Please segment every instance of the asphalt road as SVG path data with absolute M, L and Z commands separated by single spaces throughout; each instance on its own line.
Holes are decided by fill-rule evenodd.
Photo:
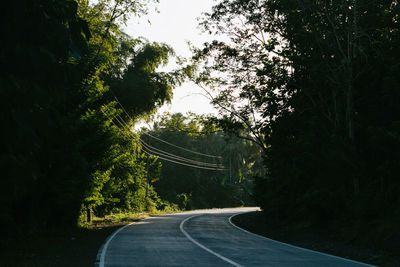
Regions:
M 257 210 L 257 208 L 236 208 L 228 209 L 202 210 L 149 218 L 139 222 L 121 228 L 108 238 L 99 251 L 95 266 L 226 266 L 359 266 L 372 266 L 369 265 L 297 247 L 279 242 L 247 232 L 231 223 L 230 218 L 235 214 Z

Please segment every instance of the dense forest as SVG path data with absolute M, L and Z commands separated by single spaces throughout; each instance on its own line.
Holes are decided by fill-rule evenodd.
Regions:
M 262 161 L 259 156 L 259 148 L 245 140 L 232 136 L 228 136 L 215 127 L 214 123 L 210 123 L 210 118 L 193 114 L 184 115 L 178 114 L 165 114 L 153 124 L 152 131 L 144 131 L 141 138 L 144 152 L 154 155 L 159 155 L 162 165 L 160 179 L 154 181 L 154 187 L 161 198 L 171 203 L 176 203 L 180 209 L 218 208 L 236 206 L 253 205 L 252 192 L 255 175 L 262 173 L 263 168 Z M 176 147 L 175 143 L 183 147 Z M 170 157 L 174 155 L 181 155 L 177 157 Z M 192 149 L 187 151 L 188 146 Z
M 5 68 L 1 76 L 1 86 L 3 137 L 1 143 L 1 167 L 3 174 L 0 182 L 2 209 L 0 216 L 1 229 L 29 232 L 62 225 L 74 225 L 93 211 L 99 216 L 118 209 L 140 211 L 162 204 L 152 189 L 147 187 L 145 179 L 149 173 L 157 175 L 158 164 L 153 164 L 154 159 L 139 152 L 139 136 L 131 132 L 129 128 L 136 120 L 153 112 L 160 106 L 171 99 L 173 88 L 181 82 L 183 73 L 166 73 L 156 72 L 157 67 L 167 62 L 174 54 L 172 49 L 164 44 L 152 43 L 126 35 L 120 27 L 131 16 L 140 16 L 146 12 L 146 2 L 118 1 L 98 1 L 92 6 L 87 1 L 59 0 L 14 2 L 3 17 L 3 40 L 1 44 L 1 62 Z M 123 128 L 115 126 L 120 119 L 128 124 Z
M 114 212 L 189 209 L 259 204 L 266 218 L 278 221 L 302 221 L 310 224 L 345 223 L 352 235 L 388 242 L 400 239 L 400 24 L 400 7 L 397 1 L 355 0 L 337 1 L 221 0 L 199 22 L 204 32 L 228 41 L 213 41 L 193 50 L 193 56 L 187 64 L 178 59 L 170 46 L 127 35 L 122 29 L 128 18 L 144 16 L 151 1 L 99 0 L 91 4 L 85 0 L 26 0 L 11 3 L 2 16 L 2 40 L 0 44 L 0 57 L 3 67 L 0 79 L 2 137 L 0 141 L 1 191 L 0 230 L 6 234 L 11 232 L 24 234 L 48 228 L 87 222 L 92 215 L 103 216 Z M 173 89 L 189 79 L 196 83 L 221 112 L 215 116 L 165 114 L 148 129 L 135 130 L 137 121 L 153 116 L 158 108 L 172 99 Z M 177 69 L 169 72 L 158 71 L 160 67 L 175 59 L 179 62 Z
M 352 0 L 338 1 L 223 0 L 214 6 L 211 13 L 206 14 L 201 24 L 204 31 L 217 36 L 221 35 L 229 38 L 228 42 L 214 41 L 195 51 L 194 60 L 198 67 L 197 76 L 193 78 L 213 100 L 214 104 L 220 108 L 219 126 L 225 130 L 251 139 L 261 148 L 265 169 L 264 175 L 257 177 L 254 196 L 268 220 L 303 222 L 313 225 L 335 223 L 341 226 L 348 236 L 393 244 L 399 240 L 400 210 L 400 49 L 400 7 L 397 1 Z
M 133 130 L 139 120 L 148 117 L 172 98 L 172 90 L 190 76 L 191 66 L 180 66 L 169 73 L 156 70 L 176 58 L 173 49 L 166 44 L 149 42 L 142 38 L 129 36 L 121 29 L 130 17 L 139 17 L 146 14 L 149 1 L 97 1 L 91 4 L 84 0 L 39 0 L 13 4 L 2 18 L 4 27 L 1 45 L 1 59 L 3 66 L 7 66 L 1 74 L 1 108 L 3 131 L 0 165 L 3 173 L 0 183 L 2 209 L 0 215 L 0 229 L 6 234 L 26 234 L 56 227 L 69 226 L 90 222 L 92 216 L 103 216 L 117 212 L 134 212 L 218 207 L 244 204 L 248 202 L 251 176 L 245 164 L 232 158 L 230 180 L 227 182 L 227 172 L 222 161 L 217 162 L 218 170 L 193 170 L 187 166 L 174 168 L 146 148 L 143 142 L 168 151 L 168 149 L 147 139 L 149 134 L 189 147 L 193 151 L 204 151 L 204 147 L 223 147 L 229 142 L 233 150 L 250 145 L 240 140 L 230 141 L 206 119 L 185 118 L 181 115 L 170 116 L 146 135 Z M 179 117 L 198 133 L 181 132 L 172 122 Z M 220 151 L 214 149 L 211 153 L 221 157 Z

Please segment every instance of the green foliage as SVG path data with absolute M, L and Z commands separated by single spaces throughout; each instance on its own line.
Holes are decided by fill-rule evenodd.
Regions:
M 206 67 L 197 73 L 197 82 L 220 89 L 220 94 L 214 98 L 214 104 L 221 109 L 222 117 L 216 119 L 225 128 L 238 134 L 246 130 L 245 138 L 249 138 L 262 147 L 265 161 L 266 175 L 256 178 L 256 197 L 258 202 L 268 215 L 280 219 L 306 220 L 312 223 L 320 223 L 342 218 L 365 226 L 372 222 L 399 222 L 398 210 L 399 204 L 399 138 L 398 125 L 400 110 L 397 104 L 400 100 L 399 89 L 399 53 L 397 48 L 400 40 L 398 20 L 400 9 L 396 1 L 282 1 L 224 0 L 215 6 L 202 23 L 204 30 L 214 33 L 227 35 L 231 42 L 224 43 L 215 41 L 196 51 L 194 58 L 196 65 Z
M 153 149 L 157 149 L 199 162 L 222 164 L 228 170 L 218 171 L 190 167 L 159 159 L 162 163 L 161 178 L 154 183 L 154 187 L 159 194 L 161 198 L 178 205 L 180 209 L 192 209 L 248 205 L 252 203 L 251 197 L 253 181 L 252 177 L 261 163 L 257 161 L 258 150 L 246 142 L 240 139 L 229 139 L 203 116 L 197 116 L 193 114 L 184 115 L 178 114 L 164 114 L 155 124 L 150 134 L 157 138 L 203 154 L 221 156 L 221 158 L 210 157 L 189 152 L 166 144 L 145 134 L 141 134 L 141 139 Z
M 170 101 L 172 97 L 172 88 L 178 84 L 174 79 L 173 75 L 166 73 L 162 73 L 156 72 L 156 68 L 162 64 L 166 64 L 170 55 L 173 55 L 173 50 L 168 46 L 164 44 L 151 43 L 146 43 L 130 55 L 130 62 L 121 77 L 114 77 L 110 82 L 110 86 L 114 93 L 120 100 L 121 104 L 125 107 L 131 116 L 137 116 L 153 112 L 165 103 Z
M 1 229 L 11 233 L 16 229 L 22 233 L 63 225 L 74 225 L 79 220 L 86 220 L 85 215 L 89 211 L 102 215 L 117 211 L 137 212 L 168 207 L 157 195 L 148 181 L 160 179 L 160 165 L 154 158 L 143 155 L 139 152 L 139 139 L 130 130 L 139 116 L 152 112 L 163 103 L 171 98 L 172 90 L 182 77 L 175 73 L 157 73 L 156 68 L 167 61 L 174 51 L 166 45 L 133 39 L 122 32 L 121 25 L 132 15 L 139 16 L 145 12 L 148 1 L 98 1 L 92 6 L 89 1 L 57 0 L 40 0 L 12 3 L 2 20 L 5 29 L 0 48 L 0 58 L 2 65 L 7 66 L 0 76 L 1 120 L 4 129 L 1 141 L 0 165 L 4 173 L 0 181 L 2 209 L 0 216 Z M 129 117 L 115 96 L 124 100 Z
M 80 199 L 76 197 L 82 193 L 88 168 L 86 160 L 79 151 L 79 145 L 75 142 L 80 134 L 76 124 L 77 117 L 74 111 L 79 103 L 74 92 L 78 90 L 79 78 L 79 70 L 73 62 L 87 50 L 87 40 L 90 36 L 87 23 L 77 16 L 77 6 L 75 1 L 25 1 L 10 5 L 9 12 L 2 17 L 2 23 L 7 29 L 3 37 L 6 41 L 1 43 L 1 64 L 7 67 L 0 76 L 2 107 L 2 125 L 6 125 L 1 143 L 1 167 L 4 173 L 1 183 L 1 200 L 4 206 L 4 211 L 1 216 L 2 229 L 6 229 L 11 225 L 19 226 L 24 223 L 27 231 L 61 222 L 73 222 L 79 212 Z

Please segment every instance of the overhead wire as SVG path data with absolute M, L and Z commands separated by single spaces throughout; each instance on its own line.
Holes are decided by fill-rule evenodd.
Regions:
M 141 143 L 143 152 L 148 155 L 155 156 L 163 160 L 190 167 L 209 170 L 222 171 L 227 170 L 223 166 L 212 163 L 201 162 L 182 157 L 176 155 L 156 148 L 149 145 L 140 138 L 138 139 Z M 114 117 L 122 127 L 128 129 L 128 132 L 130 132 L 128 125 L 125 121 L 119 114 L 115 116 L 111 119 L 104 111 L 102 111 L 105 116 L 109 118 L 114 125 L 120 130 L 122 130 L 113 121 Z M 119 103 L 127 115 L 129 115 L 115 96 L 117 102 Z M 216 157 L 216 156 L 209 155 L 193 151 L 193 152 L 209 156 Z M 182 149 L 187 150 L 187 149 L 175 146 Z M 158 139 L 162 141 L 164 140 Z M 174 146 L 176 145 L 170 144 Z M 119 117 L 120 119 L 116 118 Z
M 153 156 L 155 156 L 163 160 L 171 162 L 182 165 L 187 166 L 194 168 L 205 169 L 210 170 L 221 171 L 225 171 L 226 169 L 211 168 L 207 167 L 199 166 L 190 164 L 182 163 L 184 162 L 179 162 L 169 159 L 163 157 L 161 156 L 155 155 L 145 150 L 147 149 L 143 149 L 143 152 L 148 155 Z
M 163 156 L 168 156 L 173 157 L 177 159 L 193 163 L 207 166 L 212 167 L 221 167 L 221 165 L 213 163 L 204 162 L 190 159 L 183 157 L 178 156 L 174 154 L 158 149 L 146 143 L 141 139 L 139 140 L 143 143 L 141 144 L 145 146 L 150 150 L 154 152 L 152 153 L 160 153 L 165 155 Z
M 181 149 L 185 151 L 190 152 L 194 154 L 210 157 L 215 158 L 223 158 L 220 156 L 218 156 L 206 154 L 198 152 L 181 147 L 168 142 L 154 136 L 146 132 L 142 132 L 146 135 L 154 139 L 169 145 L 174 147 L 177 148 Z
M 155 137 L 150 134 L 146 132 L 142 132 L 145 134 L 159 141 L 167 144 L 176 148 L 178 148 L 194 154 L 200 155 L 208 157 L 217 158 L 222 158 L 221 156 L 217 156 L 203 153 L 195 151 L 181 147 L 166 141 L 159 138 Z M 114 93 L 114 97 L 117 102 L 121 107 L 127 116 L 130 117 L 130 116 L 118 99 Z
M 127 116 L 130 117 L 130 116 L 126 110 L 120 102 L 114 93 L 113 92 L 114 96 L 114 97 L 117 102 L 121 107 Z
M 204 162 L 193 160 L 178 156 L 174 154 L 170 153 L 164 151 L 151 146 L 151 145 L 148 144 L 141 139 L 140 140 L 142 144 L 142 145 L 146 147 L 148 151 L 149 151 L 155 154 L 159 154 L 159 155 L 174 159 L 179 160 L 190 163 L 197 164 L 203 166 L 219 168 L 223 168 L 223 166 L 218 164 Z

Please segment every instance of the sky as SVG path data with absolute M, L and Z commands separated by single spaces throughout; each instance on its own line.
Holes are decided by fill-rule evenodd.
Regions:
M 151 42 L 162 42 L 170 45 L 178 56 L 188 57 L 191 55 L 187 42 L 188 40 L 195 46 L 200 47 L 205 42 L 214 39 L 207 34 L 202 34 L 200 29 L 198 29 L 198 23 L 197 19 L 202 13 L 211 11 L 211 7 L 215 4 L 215 0 L 160 0 L 160 3 L 153 5 L 150 9 L 148 15 L 140 18 L 131 18 L 125 29 L 126 33 L 134 37 L 143 36 Z M 191 82 L 187 82 L 175 89 L 171 104 L 163 106 L 157 113 L 169 112 L 174 113 L 178 112 L 185 113 L 190 111 L 198 114 L 217 113 L 205 96 L 201 95 L 204 91 Z M 158 9 L 159 13 L 154 11 L 154 7 Z M 149 19 L 151 24 L 147 23 Z

